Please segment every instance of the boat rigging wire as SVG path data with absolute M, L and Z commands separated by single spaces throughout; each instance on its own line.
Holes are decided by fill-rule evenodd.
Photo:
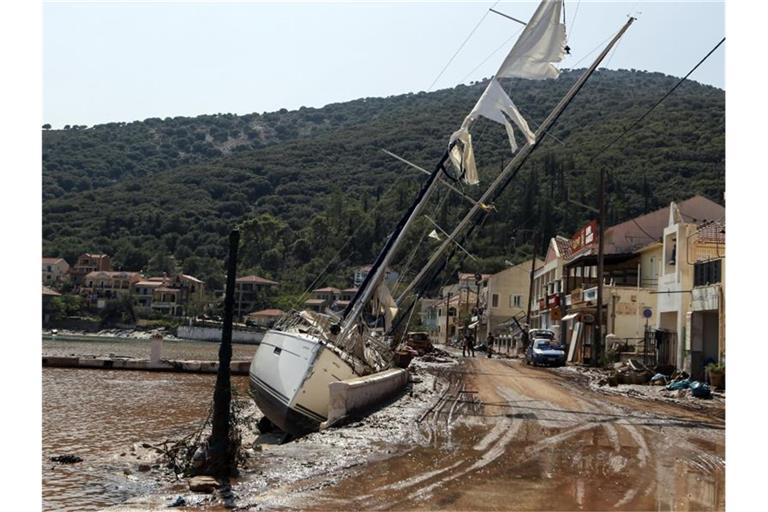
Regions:
M 490 11 L 486 11 L 453 55 L 448 61 L 439 73 L 427 90 L 429 91 L 432 90 L 435 85 L 447 69 L 469 40 L 474 34 L 485 19 L 488 15 Z M 494 7 L 498 4 L 500 0 L 498 0 L 491 6 Z

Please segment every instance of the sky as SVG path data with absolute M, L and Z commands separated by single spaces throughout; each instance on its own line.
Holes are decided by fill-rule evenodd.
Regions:
M 489 7 L 527 21 L 538 2 L 509 1 L 491 2 L 338 2 L 334 3 L 72 2 L 47 1 L 43 5 L 43 122 L 59 128 L 67 124 L 91 125 L 109 122 L 221 113 L 240 114 L 313 107 L 365 97 L 379 97 L 451 87 L 493 75 L 523 26 L 488 11 Z M 683 77 L 725 34 L 723 2 L 603 2 L 578 0 L 565 2 L 566 24 L 571 55 L 560 64 L 562 68 L 586 67 L 597 54 L 597 48 L 619 29 L 630 13 L 638 19 L 603 65 L 611 69 L 642 69 Z M 724 58 L 726 43 L 690 77 L 694 80 L 725 89 Z

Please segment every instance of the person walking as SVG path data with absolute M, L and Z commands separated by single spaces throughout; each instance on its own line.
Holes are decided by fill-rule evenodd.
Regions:
M 487 357 L 490 358 L 492 357 L 492 347 L 495 340 L 494 339 L 493 335 L 489 333 L 486 344 L 487 346 Z
M 466 357 L 469 355 L 470 357 L 474 357 L 474 348 L 472 340 L 472 335 L 467 332 L 464 336 L 464 342 L 462 352 L 463 356 Z

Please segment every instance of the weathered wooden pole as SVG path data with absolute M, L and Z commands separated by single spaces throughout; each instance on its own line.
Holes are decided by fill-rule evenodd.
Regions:
M 212 431 L 209 441 L 209 455 L 207 469 L 214 476 L 230 476 L 235 468 L 235 447 L 231 446 L 230 439 L 230 416 L 231 394 L 230 367 L 232 352 L 231 346 L 233 325 L 234 307 L 234 295 L 239 239 L 239 230 L 232 230 L 229 237 L 229 252 L 227 268 L 222 339 L 219 350 L 219 364 L 214 395 L 214 406 L 212 424 Z

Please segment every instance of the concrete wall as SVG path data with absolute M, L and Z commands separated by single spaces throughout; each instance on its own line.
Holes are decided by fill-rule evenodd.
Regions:
M 363 411 L 376 405 L 395 394 L 406 386 L 408 379 L 408 372 L 403 369 L 391 369 L 378 373 L 343 381 L 329 383 L 329 406 L 327 420 L 321 424 L 321 428 L 327 428 L 353 413 Z
M 176 337 L 183 339 L 220 342 L 222 338 L 222 328 L 191 326 L 178 326 Z M 264 332 L 233 330 L 232 339 L 233 342 L 248 344 L 259 344 L 264 335 Z
M 646 321 L 643 315 L 644 308 L 650 308 L 653 314 L 647 324 L 652 327 L 656 325 L 656 295 L 652 293 L 653 289 L 630 287 L 608 287 L 604 288 L 604 300 L 606 304 L 608 316 L 607 325 L 608 333 L 614 334 L 620 338 L 644 338 Z

